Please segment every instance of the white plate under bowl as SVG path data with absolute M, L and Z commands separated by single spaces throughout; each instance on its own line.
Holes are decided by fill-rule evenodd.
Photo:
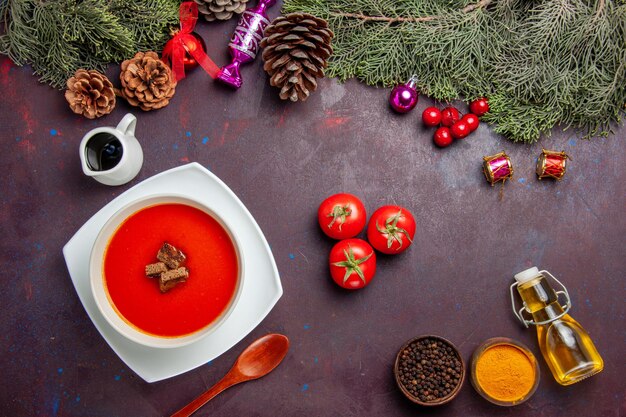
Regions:
M 129 189 L 104 207 L 85 223 L 62 249 L 70 275 L 79 297 L 90 318 L 103 337 L 120 358 L 135 372 L 147 382 L 154 382 L 181 374 L 204 364 L 216 358 L 236 344 L 255 328 L 271 310 L 283 293 L 276 264 L 263 233 L 244 205 L 230 189 L 218 178 L 199 164 L 191 163 L 156 175 Z M 148 347 L 134 342 L 124 337 L 111 327 L 99 311 L 91 292 L 89 274 L 89 257 L 97 235 L 109 218 L 118 210 L 137 199 L 150 195 L 168 193 L 187 196 L 201 202 L 227 220 L 240 242 L 242 250 L 245 254 L 244 265 L 245 275 L 239 301 L 232 313 L 219 328 L 204 338 L 182 347 L 167 349 Z
M 230 226 L 229 222 L 209 207 L 196 199 L 177 194 L 157 194 L 136 199 L 123 207 L 113 214 L 101 229 L 96 239 L 91 251 L 89 272 L 92 295 L 100 312 L 111 326 L 122 335 L 133 341 L 150 347 L 161 348 L 171 348 L 180 347 L 194 342 L 206 336 L 220 327 L 232 312 L 240 298 L 244 275 L 245 267 L 243 252 L 235 232 Z M 160 204 L 181 204 L 195 208 L 203 212 L 212 218 L 226 231 L 235 250 L 237 258 L 238 273 L 237 282 L 234 295 L 224 310 L 212 324 L 190 334 L 179 337 L 160 337 L 143 332 L 128 323 L 118 312 L 114 306 L 107 292 L 103 273 L 103 266 L 106 249 L 110 241 L 121 225 L 132 215 L 143 209 Z

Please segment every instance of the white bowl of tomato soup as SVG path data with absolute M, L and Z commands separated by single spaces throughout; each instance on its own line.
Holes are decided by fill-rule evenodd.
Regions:
M 137 200 L 119 210 L 106 222 L 96 239 L 90 258 L 90 281 L 93 295 L 100 311 L 109 324 L 123 336 L 142 345 L 158 348 L 174 348 L 189 344 L 204 337 L 223 324 L 236 305 L 243 285 L 243 264 L 242 253 L 235 234 L 224 219 L 205 205 L 187 197 L 172 195 L 152 195 Z M 189 278 L 163 293 L 159 286 L 159 278 L 146 276 L 145 265 L 158 263 L 157 254 L 166 241 L 184 253 L 185 259 L 182 264 L 188 271 Z

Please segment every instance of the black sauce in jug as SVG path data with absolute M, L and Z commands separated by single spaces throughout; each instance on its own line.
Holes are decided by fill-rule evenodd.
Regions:
M 85 154 L 87 162 L 90 168 L 95 171 L 106 171 L 115 167 L 121 160 L 123 153 L 123 148 L 121 143 L 114 135 L 103 132 L 95 135 L 87 142 L 85 149 Z

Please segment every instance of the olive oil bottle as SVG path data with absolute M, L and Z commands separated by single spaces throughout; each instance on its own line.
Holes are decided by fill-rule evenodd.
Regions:
M 527 328 L 529 324 L 536 326 L 539 346 L 544 358 L 557 382 L 563 385 L 569 385 L 602 371 L 604 365 L 601 357 L 588 334 L 579 323 L 567 314 L 571 306 L 570 298 L 566 288 L 554 277 L 547 271 L 540 271 L 534 266 L 515 275 L 515 282 L 511 287 L 511 293 L 514 313 Z M 515 286 L 525 306 L 516 311 L 513 292 Z M 555 291 L 546 277 L 552 277 L 564 290 Z M 560 293 L 566 297 L 566 306 L 561 306 L 558 297 Z M 523 310 L 532 315 L 532 320 L 524 319 Z

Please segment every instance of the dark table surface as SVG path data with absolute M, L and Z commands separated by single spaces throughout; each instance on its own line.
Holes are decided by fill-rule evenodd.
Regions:
M 0 106 L 2 197 L 0 214 L 2 278 L 0 414 L 4 416 L 158 416 L 171 414 L 221 378 L 248 343 L 265 333 L 280 332 L 290 337 L 291 351 L 277 370 L 260 380 L 237 386 L 217 396 L 197 416 L 407 416 L 419 414 L 478 416 L 625 416 L 624 379 L 624 272 L 626 268 L 626 159 L 623 124 L 609 138 L 586 141 L 576 132 L 558 130 L 535 145 L 513 144 L 483 125 L 467 139 L 441 151 L 432 145 L 432 131 L 420 127 L 420 113 L 434 102 L 423 96 L 414 112 L 401 116 L 392 113 L 386 103 L 390 90 L 326 79 L 306 103 L 281 103 L 276 90 L 269 85 L 259 60 L 243 69 L 244 85 L 237 93 L 217 85 L 198 69 L 180 83 L 169 107 L 147 114 L 120 102 L 112 114 L 93 122 L 72 114 L 61 93 L 37 82 L 29 67 L 18 68 L 5 57 L 0 58 Z M 70 280 L 60 249 L 87 219 L 122 192 L 159 172 L 193 161 L 209 168 L 237 194 L 260 225 L 271 247 L 281 275 L 284 295 L 263 322 L 237 345 L 211 363 L 174 378 L 151 384 L 144 382 L 115 355 L 90 321 Z M 572 315 L 588 330 L 607 364 L 603 373 L 573 386 L 559 387 L 541 358 L 541 383 L 534 397 L 516 408 L 499 408 L 480 398 L 467 380 L 455 401 L 437 409 L 421 409 L 402 397 L 391 375 L 396 352 L 407 339 L 422 334 L 438 334 L 456 343 L 467 362 L 475 348 L 488 337 L 503 336 L 520 340 L 540 356 L 534 329 L 523 329 L 511 312 L 508 290 L 513 274 L 533 265 L 550 270 L 567 285 L 573 300 Z M 401 204 L 414 212 L 418 225 L 413 247 L 399 257 L 379 257 L 379 270 L 369 288 L 351 293 L 337 288 L 328 275 L 327 256 L 333 243 L 320 232 L 316 222 L 316 208 L 325 197 L 336 192 L 353 192 L 363 200 L 369 213 L 383 204 Z M 120 187 L 107 187 L 82 174 L 77 147 L 84 133 L 97 126 L 114 125 L 130 110 L 138 116 L 137 133 L 146 158 L 138 178 Z M 481 175 L 481 157 L 504 150 L 512 157 L 516 177 L 505 185 L 502 201 Z M 538 181 L 533 170 L 542 147 L 565 151 L 573 158 L 563 182 Z M 232 20 L 198 29 L 207 41 L 209 54 L 221 65 L 227 61 L 226 43 L 236 23 Z M 111 66 L 109 76 L 117 83 L 118 66 Z

